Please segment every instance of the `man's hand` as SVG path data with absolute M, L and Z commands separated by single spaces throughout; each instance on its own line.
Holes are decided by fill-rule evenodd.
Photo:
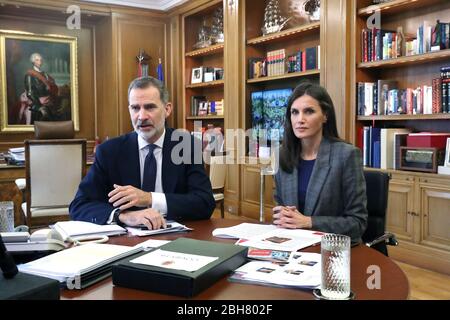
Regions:
M 112 203 L 115 208 L 119 207 L 122 211 L 134 206 L 141 207 L 147 207 L 151 205 L 152 201 L 151 192 L 145 192 L 139 189 L 129 185 L 125 186 L 122 186 L 114 184 L 114 189 L 108 195 L 109 199 L 109 203 Z
M 311 217 L 305 216 L 297 210 L 295 206 L 278 206 L 273 208 L 273 224 L 283 228 L 293 229 L 298 228 L 312 228 L 312 222 Z
M 119 220 L 129 226 L 136 226 L 142 224 L 146 226 L 150 230 L 154 230 L 162 228 L 166 228 L 166 222 L 163 216 L 157 211 L 151 208 L 147 208 L 142 210 L 122 212 L 119 216 Z

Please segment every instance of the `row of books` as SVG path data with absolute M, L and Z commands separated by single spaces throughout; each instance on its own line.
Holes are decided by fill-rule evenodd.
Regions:
M 311 70 L 320 69 L 320 46 L 315 47 L 307 48 L 303 51 L 300 50 L 290 55 L 286 58 L 286 53 L 285 49 L 281 49 L 267 52 L 266 57 L 255 57 L 249 59 L 248 79 L 270 76 L 282 75 L 287 73 Z
M 443 67 L 441 70 L 441 78 L 432 79 L 432 85 L 424 85 L 413 88 L 399 89 L 397 81 L 393 80 L 378 80 L 375 82 L 357 82 L 357 114 L 366 116 L 375 115 L 406 114 L 425 114 L 446 113 L 450 113 L 450 67 Z
M 223 99 L 216 101 L 211 101 L 207 100 L 206 96 L 191 96 L 191 103 L 190 108 L 191 116 L 196 116 L 219 115 L 224 115 L 224 103 Z
M 406 139 L 411 130 L 403 128 L 380 128 L 369 126 L 364 126 L 359 133 L 359 143 L 361 147 L 363 155 L 363 165 L 369 167 L 385 169 L 400 169 L 400 147 L 406 145 Z
M 426 21 L 419 25 L 414 35 L 403 33 L 402 27 L 398 27 L 396 31 L 379 29 L 375 28 L 367 29 L 362 30 L 361 44 L 362 56 L 362 62 L 368 62 L 396 58 L 402 56 L 407 56 L 427 53 L 427 52 L 443 50 L 450 48 L 450 23 L 443 23 L 438 20 L 434 25 Z

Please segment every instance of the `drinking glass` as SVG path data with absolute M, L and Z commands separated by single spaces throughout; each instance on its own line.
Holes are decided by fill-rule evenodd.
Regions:
M 1 202 L 0 203 L 0 232 L 13 232 L 14 230 L 14 203 L 11 201 L 3 201 Z
M 350 250 L 351 238 L 345 235 L 333 234 L 325 234 L 321 240 L 321 258 L 322 262 L 321 269 L 321 295 L 327 299 L 345 299 L 349 298 L 351 292 L 350 289 Z

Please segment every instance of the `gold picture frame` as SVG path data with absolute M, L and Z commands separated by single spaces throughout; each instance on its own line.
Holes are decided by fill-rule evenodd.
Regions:
M 46 35 L 7 30 L 0 30 L 0 128 L 1 132 L 25 132 L 34 130 L 33 121 L 62 121 L 73 120 L 75 131 L 79 131 L 78 81 L 77 66 L 77 38 L 63 35 Z

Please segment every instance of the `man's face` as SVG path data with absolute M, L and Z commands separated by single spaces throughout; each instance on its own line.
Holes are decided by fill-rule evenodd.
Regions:
M 43 60 L 41 56 L 37 55 L 34 58 L 33 64 L 37 67 L 40 68 L 43 63 Z
M 154 143 L 162 134 L 164 130 L 165 119 L 170 115 L 172 108 L 171 103 L 164 104 L 161 100 L 158 89 L 151 86 L 150 87 L 143 89 L 136 88 L 131 90 L 129 96 L 129 110 L 132 124 L 136 133 L 149 143 Z

